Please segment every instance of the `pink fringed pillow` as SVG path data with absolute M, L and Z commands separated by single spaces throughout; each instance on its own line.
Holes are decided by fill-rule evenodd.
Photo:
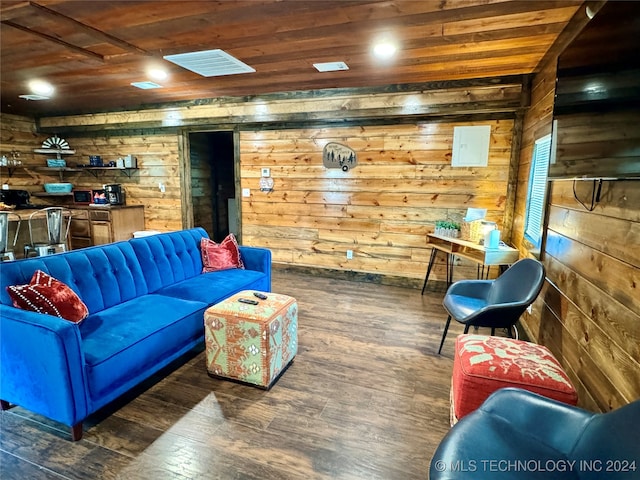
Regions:
M 56 316 L 78 324 L 88 316 L 88 310 L 86 306 L 73 290 L 65 284 L 38 269 L 32 277 L 30 283 L 26 285 L 8 286 L 7 290 L 15 307 L 25 310 Z
M 203 266 L 202 274 L 204 273 L 235 268 L 245 269 L 241 258 L 238 245 L 234 235 L 231 233 L 219 244 L 207 238 L 201 238 L 201 251 Z

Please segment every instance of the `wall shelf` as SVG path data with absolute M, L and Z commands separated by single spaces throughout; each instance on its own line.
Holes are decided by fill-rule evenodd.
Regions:
M 123 174 L 130 178 L 134 171 L 138 170 L 138 168 L 118 167 L 79 167 L 73 170 L 78 171 L 86 171 L 92 175 L 97 178 L 99 173 L 107 171 L 118 171 Z
M 33 192 L 35 193 L 31 193 L 31 196 L 40 197 L 64 197 L 73 196 L 72 192 L 51 193 L 43 192 Z
M 34 153 L 50 155 L 56 155 L 55 159 L 61 159 L 61 155 L 71 155 L 76 153 L 76 151 L 71 149 L 64 149 L 44 148 L 40 148 L 38 149 L 34 149 Z
M 62 181 L 65 173 L 87 172 L 97 178 L 100 173 L 104 173 L 106 171 L 117 171 L 125 175 L 130 179 L 134 171 L 138 170 L 138 168 L 102 167 L 52 167 L 38 166 L 33 168 L 34 170 L 48 172 L 58 172 L 61 181 Z

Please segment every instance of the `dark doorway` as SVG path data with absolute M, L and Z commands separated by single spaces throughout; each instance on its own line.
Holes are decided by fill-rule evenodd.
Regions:
M 233 132 L 227 131 L 219 132 L 204 132 L 190 133 L 189 137 L 191 168 L 191 178 L 194 226 L 201 226 L 208 232 L 209 236 L 217 242 L 221 242 L 231 231 L 237 235 L 237 221 L 235 197 L 234 152 L 234 139 Z

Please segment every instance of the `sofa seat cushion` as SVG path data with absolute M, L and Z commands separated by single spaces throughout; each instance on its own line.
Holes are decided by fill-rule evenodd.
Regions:
M 258 271 L 235 269 L 230 269 L 209 273 L 205 273 L 158 290 L 156 293 L 163 295 L 206 303 L 212 305 L 239 291 L 251 289 L 260 290 L 269 290 L 269 279 L 267 274 Z
M 80 332 L 83 340 L 87 377 L 91 397 L 95 399 L 102 397 L 115 398 L 109 393 L 121 391 L 123 386 L 127 385 L 124 391 L 137 383 L 136 377 L 148 371 L 165 359 L 199 338 L 204 338 L 203 313 L 207 305 L 203 303 L 153 294 L 148 294 L 123 303 L 89 316 L 80 326 Z

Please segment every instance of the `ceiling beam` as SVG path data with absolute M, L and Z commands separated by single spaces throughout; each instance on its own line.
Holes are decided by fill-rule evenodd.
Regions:
M 6 1 L 0 5 L 0 14 L 4 20 L 9 20 L 14 17 L 22 13 L 24 9 L 29 7 L 29 1 L 21 1 L 23 2 L 18 2 L 6 5 Z
M 38 12 L 69 24 L 78 29 L 83 31 L 95 39 L 100 40 L 123 49 L 128 52 L 140 55 L 150 56 L 151 53 L 130 43 L 116 37 L 93 27 L 85 24 L 65 15 L 34 2 L 29 2 L 30 6 L 38 10 Z
M 66 48 L 82 54 L 88 56 L 99 59 L 100 61 L 104 62 L 104 57 L 101 55 L 92 51 L 82 48 L 64 41 L 57 38 L 32 29 L 28 27 L 7 20 L 0 22 L 3 24 L 31 34 L 52 42 L 59 44 Z

